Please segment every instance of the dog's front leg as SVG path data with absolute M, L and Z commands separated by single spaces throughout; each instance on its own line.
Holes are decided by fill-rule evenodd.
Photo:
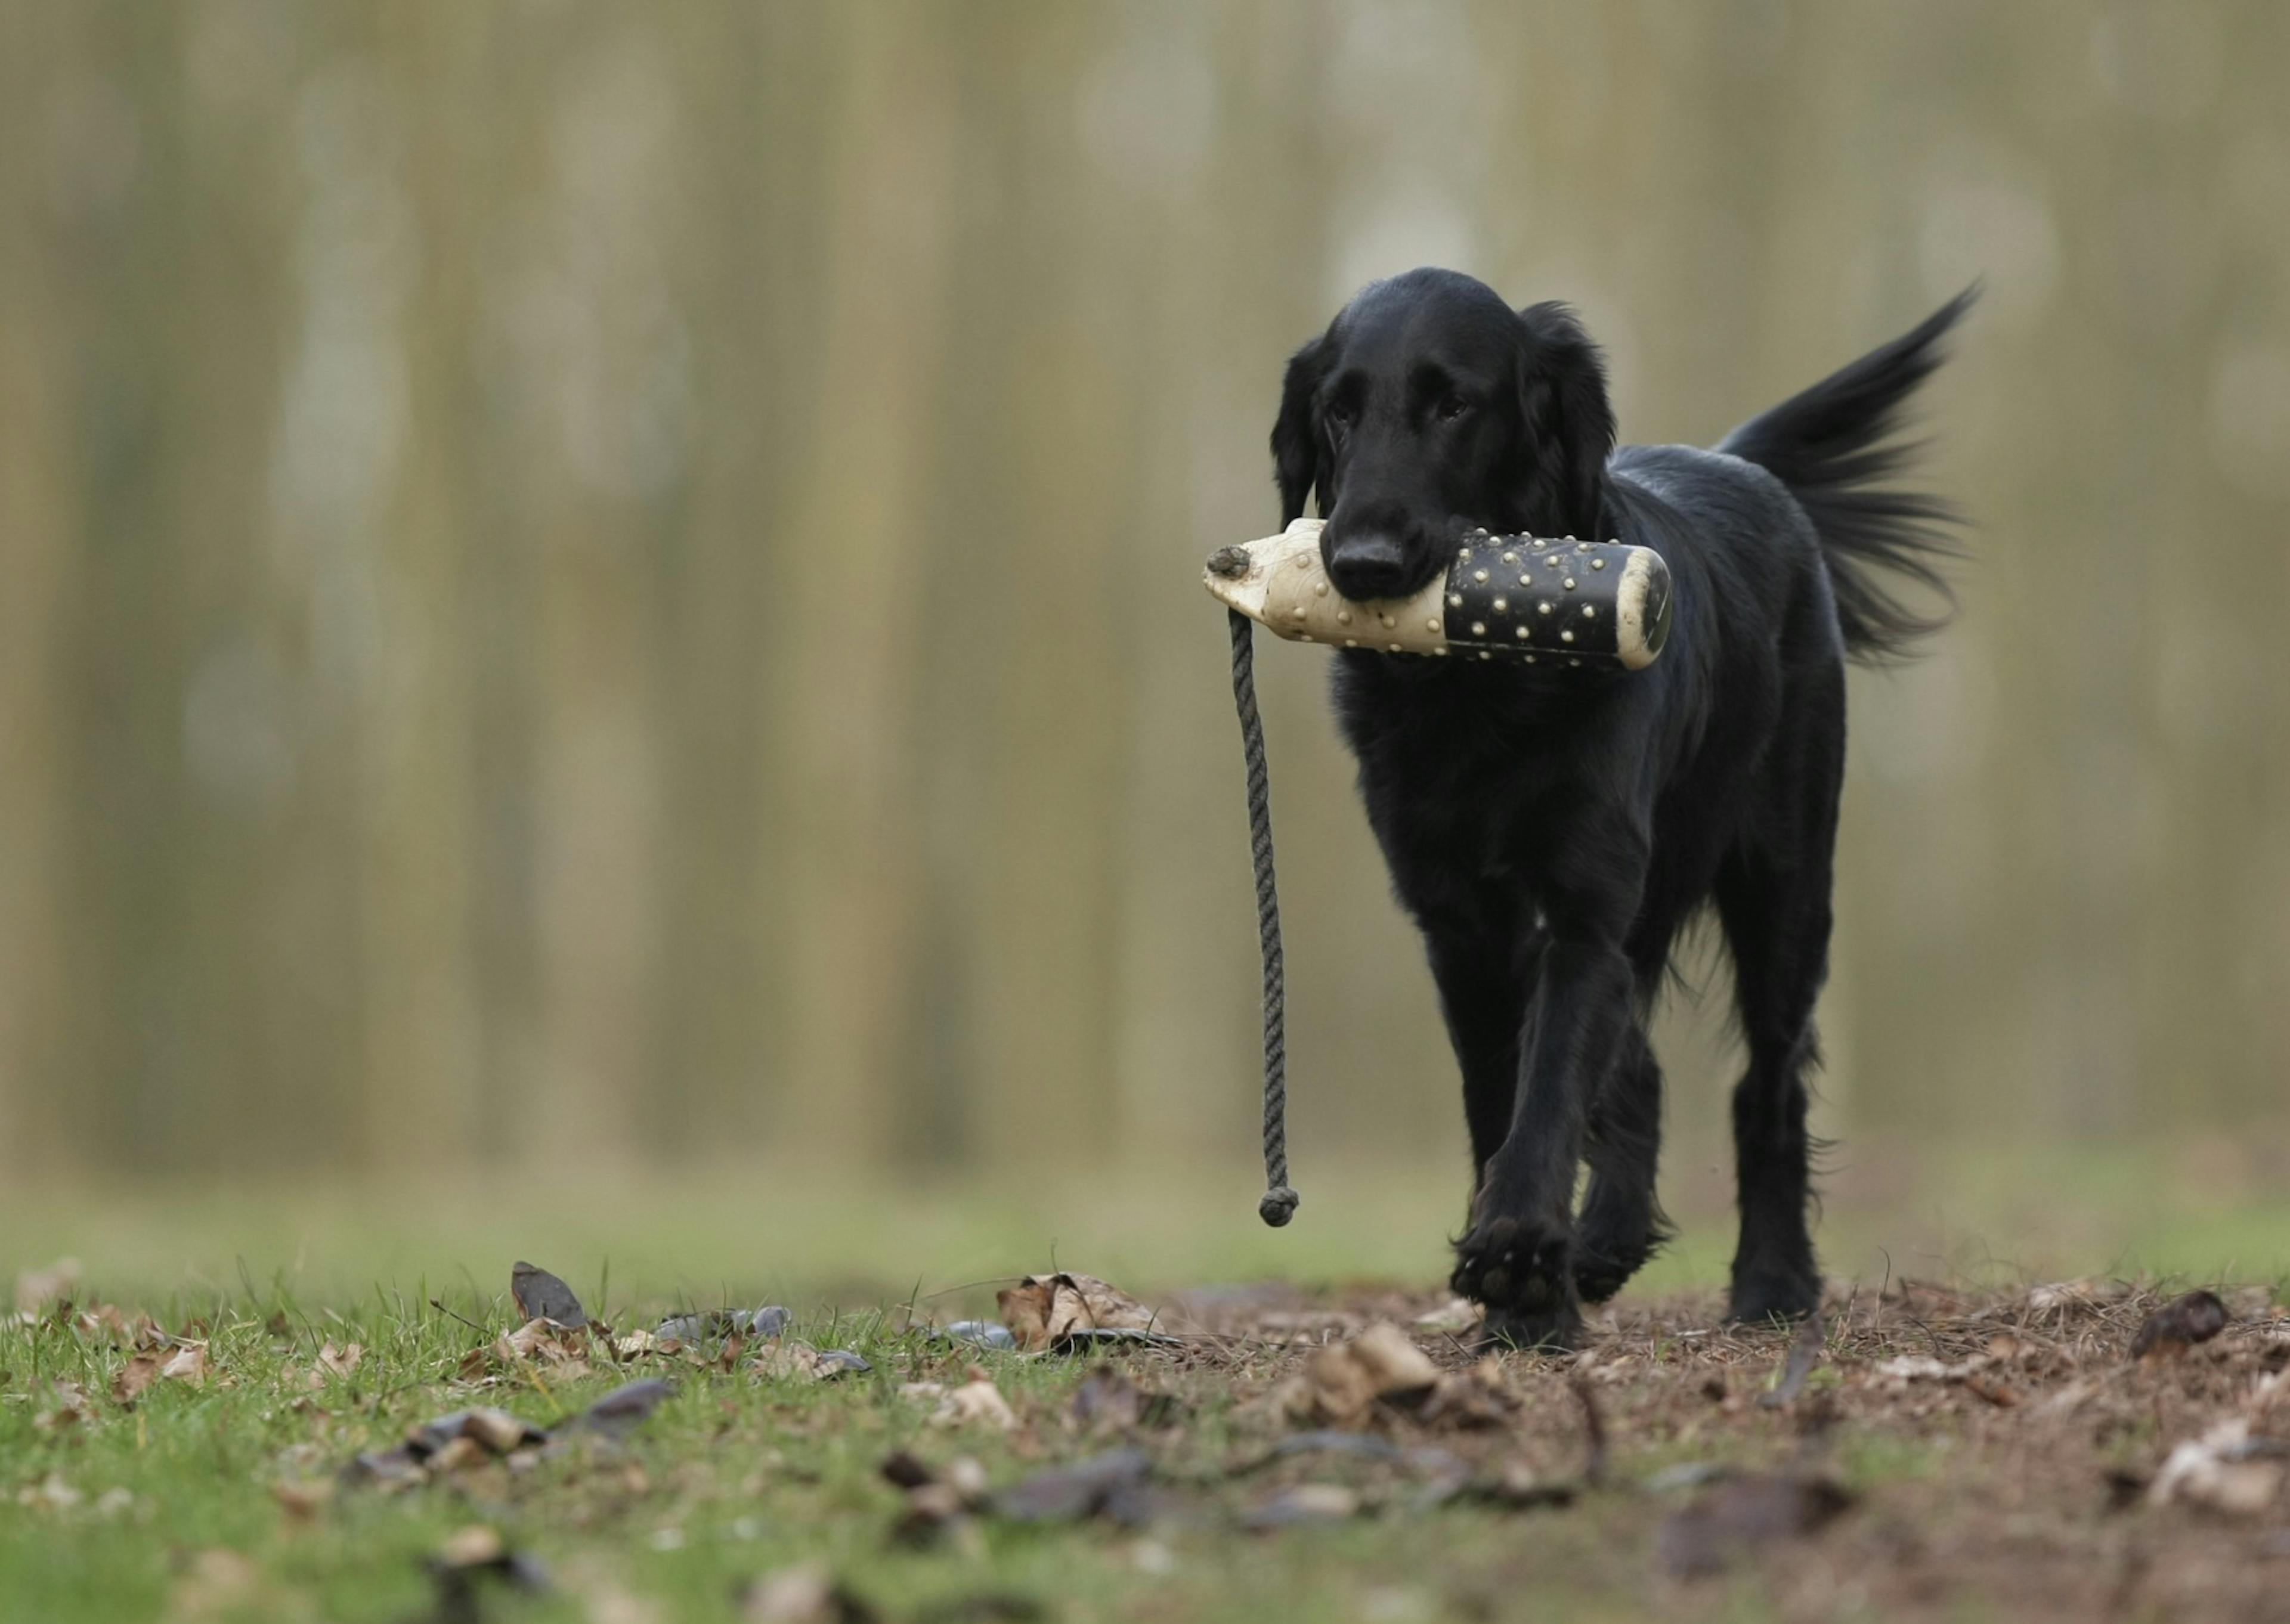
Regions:
M 1620 923 L 1599 912 L 1570 912 L 1552 919 L 1537 989 L 1526 1014 L 1520 1044 L 1516 1100 L 1508 1135 L 1485 1168 L 1469 1231 L 1459 1244 L 1453 1288 L 1485 1306 L 1488 1334 L 1526 1346 L 1567 1346 L 1580 1328 L 1580 1312 L 1572 1273 L 1573 1195 L 1590 1100 L 1623 1049 L 1632 1020 L 1630 967 L 1621 948 Z

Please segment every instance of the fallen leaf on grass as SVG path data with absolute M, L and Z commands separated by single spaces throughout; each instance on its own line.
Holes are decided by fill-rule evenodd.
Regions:
M 132 1356 L 115 1376 L 111 1388 L 111 1395 L 115 1402 L 124 1406 L 131 1406 L 159 1377 L 164 1360 L 161 1354 L 155 1352 L 141 1352 Z
M 1383 1322 L 1365 1328 L 1350 1340 L 1317 1350 L 1306 1362 L 1302 1371 L 1277 1389 L 1279 1404 L 1293 1420 L 1352 1426 L 1366 1419 L 1380 1401 L 1405 1404 L 1427 1397 L 1439 1380 L 1439 1369 L 1397 1326 Z
M 2030 1313 L 2040 1315 L 2099 1308 L 2121 1301 L 2131 1295 L 2134 1288 L 2128 1281 L 2097 1276 L 2036 1286 L 2030 1293 L 2026 1304 Z
M 646 1380 L 619 1388 L 552 1433 L 500 1410 L 482 1408 L 457 1412 L 408 1428 L 404 1442 L 393 1450 L 361 1452 L 340 1470 L 340 1481 L 350 1486 L 369 1485 L 388 1491 L 413 1487 L 465 1467 L 498 1458 L 513 1467 L 533 1457 L 530 1452 L 571 1434 L 589 1433 L 617 1441 L 645 1420 L 673 1389 L 665 1382 Z
M 1341 1485 L 1327 1484 L 1301 1484 L 1284 1489 L 1242 1514 L 1240 1526 L 1253 1532 L 1266 1532 L 1300 1524 L 1346 1521 L 1358 1513 L 1362 1505 L 1357 1492 Z
M 1494 1429 L 1509 1425 L 1520 1404 L 1509 1384 L 1509 1375 L 1500 1359 L 1491 1355 L 1463 1369 L 1442 1372 L 1415 1409 L 1416 1420 L 1423 1425 L 1468 1430 Z
M 283 1479 L 273 1484 L 269 1489 L 273 1498 L 290 1516 L 302 1520 L 313 1518 L 332 1501 L 337 1486 L 332 1479 Z
M 1101 1516 L 1126 1527 L 1141 1527 L 1150 1521 L 1154 1510 L 1148 1484 L 1151 1462 L 1141 1450 L 1122 1449 L 1035 1474 L 994 1497 L 992 1507 L 999 1516 L 1018 1522 L 1077 1521 Z
M 2130 1356 L 2135 1360 L 2151 1356 L 2174 1356 L 2182 1354 L 2190 1347 L 2219 1336 L 2230 1321 L 2225 1305 L 2215 1293 L 2205 1289 L 2186 1293 L 2151 1313 L 2142 1324 L 2129 1348 Z
M 468 1526 L 449 1536 L 423 1563 L 435 1586 L 436 1605 L 430 1624 L 475 1624 L 481 1616 L 477 1599 L 479 1580 L 491 1577 L 527 1593 L 544 1593 L 549 1587 L 545 1571 L 531 1557 L 510 1550 L 494 1528 L 483 1524 Z
M 587 1358 L 589 1333 L 586 1328 L 570 1327 L 548 1318 L 534 1318 L 483 1348 L 473 1349 L 461 1362 L 460 1375 L 466 1380 L 477 1380 L 495 1367 L 512 1367 L 529 1361 L 548 1364 L 559 1380 L 575 1380 L 591 1373 Z
M 1656 1532 L 1656 1551 L 1665 1569 L 1676 1577 L 1689 1579 L 1715 1574 L 1742 1553 L 1779 1540 L 1811 1535 L 1854 1504 L 1852 1492 L 1825 1476 L 1753 1474 L 1725 1478 L 1701 1499 L 1665 1518 Z
M 674 1390 L 669 1383 L 657 1380 L 644 1380 L 621 1386 L 597 1401 L 567 1427 L 613 1438 L 623 1437 L 648 1418 Z
M 1016 1417 L 997 1387 L 984 1372 L 973 1370 L 971 1380 L 945 1393 L 931 1419 L 931 1425 L 945 1428 L 976 1425 L 1008 1431 L 1017 1426 Z
M 84 1281 L 84 1270 L 77 1258 L 64 1257 L 45 1268 L 20 1271 L 14 1283 L 14 1303 L 18 1313 L 35 1316 L 78 1290 Z
M 926 1605 L 914 1615 L 915 1624 L 1029 1624 L 1052 1616 L 1039 1600 L 1021 1592 L 992 1591 L 946 1598 Z
M 1087 1432 L 1130 1431 L 1141 1427 L 1163 1427 L 1173 1419 L 1177 1403 L 1170 1394 L 1147 1391 L 1119 1372 L 1102 1366 L 1090 1372 L 1077 1388 L 1068 1412 L 1076 1424 Z
M 168 1616 L 173 1620 L 194 1620 L 242 1614 L 260 1588 L 260 1573 L 255 1564 L 244 1554 L 220 1547 L 191 1554 L 170 1588 Z
M 112 1304 L 101 1304 L 74 1316 L 74 1327 L 84 1337 L 103 1339 L 116 1346 L 132 1346 L 142 1351 L 161 1347 L 165 1340 L 156 1322 L 147 1314 L 140 1314 L 131 1320 L 123 1310 Z
M 831 1380 L 847 1373 L 862 1373 L 872 1370 L 871 1364 L 860 1355 L 846 1349 L 819 1350 L 804 1342 L 793 1340 L 771 1344 L 748 1364 L 751 1373 L 771 1379 Z
M 999 1350 L 1017 1348 L 1018 1340 L 1007 1326 L 985 1321 L 964 1320 L 928 1332 L 926 1340 L 933 1342 L 960 1342 Z
M 1483 1315 L 1478 1306 L 1470 1300 L 1458 1296 L 1453 1298 L 1442 1308 L 1417 1317 L 1413 1324 L 1415 1330 L 1432 1334 L 1458 1334 L 1469 1331 L 1479 1324 Z
M 1092 1276 L 1061 1272 L 1045 1276 L 1028 1276 L 1019 1285 L 998 1292 L 997 1300 L 1001 1317 L 1020 1347 L 1027 1351 L 1067 1351 L 1103 1340 L 1176 1341 L 1155 1332 L 1155 1313 L 1108 1283 Z
M 2290 1452 L 2290 1445 L 2252 1433 L 2247 1419 L 2236 1416 L 2214 1425 L 2198 1439 L 2182 1441 L 2174 1448 L 2147 1491 L 2150 1502 L 2158 1506 L 2179 1501 L 2235 1516 L 2256 1516 L 2272 1506 L 2280 1492 L 2286 1472 L 2279 1456 Z
M 873 1624 L 879 1615 L 861 1599 L 837 1581 L 827 1564 L 815 1562 L 788 1568 L 756 1579 L 740 1594 L 739 1605 L 743 1624 Z
M 78 1505 L 83 1498 L 81 1492 L 58 1473 L 51 1470 L 38 1484 L 27 1485 L 17 1492 L 16 1500 L 18 1504 L 28 1507 L 42 1507 L 59 1511 L 68 1510 Z
M 759 1340 L 779 1337 L 792 1321 L 791 1312 L 784 1307 L 768 1305 L 752 1309 L 711 1309 L 668 1317 L 660 1322 L 652 1333 L 655 1339 L 687 1343 L 723 1340 L 735 1335 Z
M 183 1380 L 194 1386 L 202 1385 L 209 1373 L 206 1342 L 184 1342 L 162 1363 L 158 1373 L 160 1379 Z
M 982 1507 L 986 1499 L 986 1477 L 983 1468 L 968 1457 L 956 1457 L 942 1474 L 907 1451 L 897 1451 L 884 1459 L 878 1469 L 885 1478 L 904 1492 L 903 1511 L 891 1531 L 894 1540 L 909 1545 L 926 1545 L 950 1534 L 977 1548 L 976 1530 L 970 1524 L 970 1514 Z
M 87 1393 L 78 1381 L 59 1380 L 52 1383 L 51 1389 L 54 1401 L 53 1406 L 36 1413 L 33 1421 L 36 1430 L 50 1431 L 76 1427 L 88 1419 L 90 1409 Z
M 458 1440 L 468 1440 L 492 1454 L 507 1454 L 518 1448 L 547 1441 L 547 1431 L 497 1408 L 482 1407 L 448 1413 L 409 1430 L 409 1444 L 418 1444 L 425 1454 L 435 1454 Z
M 589 1318 L 572 1289 L 561 1278 L 524 1260 L 514 1263 L 511 1279 L 512 1294 L 519 1311 L 527 1321 L 548 1320 L 569 1328 L 587 1326 Z
M 355 1372 L 363 1360 L 364 1348 L 356 1341 L 340 1348 L 329 1340 L 323 1344 L 316 1362 L 321 1370 L 336 1376 L 348 1377 Z

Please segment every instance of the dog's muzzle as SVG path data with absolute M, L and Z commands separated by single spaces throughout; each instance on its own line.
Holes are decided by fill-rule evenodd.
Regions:
M 1324 521 L 1299 518 L 1280 534 L 1213 554 L 1204 578 L 1209 591 L 1227 605 L 1286 639 L 1401 653 L 1637 670 L 1653 664 L 1666 643 L 1673 616 L 1670 575 L 1662 557 L 1645 547 L 1476 532 L 1462 539 L 1445 576 L 1405 599 L 1357 601 L 1342 597 L 1325 573 L 1319 538 Z

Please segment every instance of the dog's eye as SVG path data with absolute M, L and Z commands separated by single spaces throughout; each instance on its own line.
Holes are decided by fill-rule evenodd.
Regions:
M 1451 394 L 1442 398 L 1436 407 L 1436 415 L 1441 422 L 1453 422 L 1469 414 L 1472 408 L 1472 403 L 1460 396 Z

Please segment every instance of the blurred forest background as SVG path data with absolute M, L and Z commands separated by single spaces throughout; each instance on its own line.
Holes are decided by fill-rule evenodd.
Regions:
M 1223 620 L 1197 584 L 1205 553 L 1276 525 L 1265 443 L 1282 361 L 1364 280 L 1430 261 L 1476 272 L 1514 300 L 1573 299 L 1609 349 L 1625 439 L 1708 441 L 1985 277 L 1988 293 L 1927 402 L 1929 482 L 1976 516 L 1961 622 L 1911 668 L 1857 676 L 1823 1120 L 1854 1188 L 1909 1165 L 1850 1146 L 2170 1145 L 2195 1182 L 2290 1180 L 2290 10 L 2272 2 L 1477 4 L 1462 0 L 592 4 L 579 0 L 0 0 L 0 1180 L 242 1177 L 450 1167 L 847 1166 L 974 1180 L 1050 1165 L 1221 1166 L 1244 1224 L 1257 1104 L 1254 938 Z M 1385 886 L 1326 716 L 1320 653 L 1282 645 L 1262 658 L 1287 918 L 1299 1183 L 1345 1156 L 1437 1168 L 1461 1213 L 1461 1116 L 1425 972 Z M 1666 1030 L 1683 1204 L 1723 1211 L 1723 973 Z

